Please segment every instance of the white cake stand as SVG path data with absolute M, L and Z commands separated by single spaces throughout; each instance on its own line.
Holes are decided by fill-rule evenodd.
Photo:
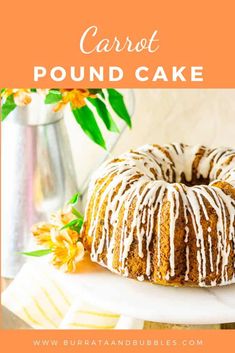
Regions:
M 89 260 L 86 260 L 82 263 L 81 270 L 78 274 L 71 275 L 59 273 L 59 277 L 81 298 L 87 302 L 103 309 L 135 318 L 143 320 L 165 323 L 186 324 L 196 325 L 207 324 L 214 324 L 235 322 L 235 284 L 222 287 L 217 287 L 212 289 L 198 288 L 167 287 L 121 277 L 93 263 Z

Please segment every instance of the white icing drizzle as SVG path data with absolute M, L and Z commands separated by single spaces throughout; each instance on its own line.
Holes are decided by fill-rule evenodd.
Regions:
M 177 143 L 162 146 L 154 145 L 146 145 L 136 150 L 124 154 L 118 158 L 104 164 L 94 175 L 90 184 L 83 231 L 93 238 L 91 253 L 92 260 L 97 262 L 117 273 L 129 276 L 131 270 L 128 265 L 129 255 L 138 244 L 137 256 L 144 264 L 136 275 L 137 280 L 151 279 L 161 278 L 161 269 L 162 261 L 166 261 L 161 255 L 162 236 L 168 237 L 169 250 L 168 269 L 165 276 L 165 281 L 172 281 L 179 276 L 181 280 L 202 286 L 210 286 L 221 285 L 235 282 L 235 199 L 218 185 L 219 180 L 230 184 L 231 188 L 235 188 L 235 149 L 219 148 L 210 149 L 203 146 L 196 146 L 192 147 Z M 183 226 L 184 236 L 182 246 L 185 250 L 185 268 L 179 273 L 175 244 L 178 228 Z M 169 234 L 163 233 L 163 214 L 168 203 L 169 222 L 168 226 Z M 190 276 L 193 259 L 197 262 L 197 269 L 198 275 L 196 284 Z M 202 178 L 210 185 L 196 185 L 188 186 L 180 182 L 197 184 Z M 114 251 L 118 257 L 114 267 Z M 153 263 L 153 252 L 157 261 Z M 119 255 L 117 251 L 117 240 L 119 245 Z M 181 226 L 176 222 L 181 218 Z

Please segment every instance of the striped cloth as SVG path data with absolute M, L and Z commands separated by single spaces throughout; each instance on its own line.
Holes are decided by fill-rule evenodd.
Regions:
M 2 294 L 2 303 L 5 307 L 23 320 L 34 329 L 142 329 L 144 324 L 143 320 L 139 320 L 113 313 L 101 310 L 83 301 L 72 293 L 62 282 L 49 267 L 38 266 L 30 262 L 24 265 L 14 280 Z

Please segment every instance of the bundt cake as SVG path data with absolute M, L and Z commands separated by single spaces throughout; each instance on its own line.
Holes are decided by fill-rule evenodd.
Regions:
M 91 259 L 96 262 L 114 272 L 124 276 L 141 280 L 148 280 L 157 284 L 180 286 L 208 286 L 225 285 L 235 282 L 235 149 L 225 148 L 209 148 L 202 146 L 189 146 L 184 144 L 177 143 L 160 146 L 156 145 L 147 145 L 131 151 L 102 165 L 92 178 L 89 189 L 88 199 L 82 231 L 82 235 L 91 241 Z

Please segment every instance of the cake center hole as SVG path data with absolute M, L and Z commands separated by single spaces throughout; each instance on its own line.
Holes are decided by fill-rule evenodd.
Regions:
M 187 181 L 184 174 L 183 175 L 182 173 L 180 182 L 186 185 L 187 186 L 201 185 L 210 185 L 208 184 L 212 181 L 208 178 L 206 178 L 206 179 L 202 177 L 198 178 L 194 175 L 192 175 L 192 179 L 191 181 Z

